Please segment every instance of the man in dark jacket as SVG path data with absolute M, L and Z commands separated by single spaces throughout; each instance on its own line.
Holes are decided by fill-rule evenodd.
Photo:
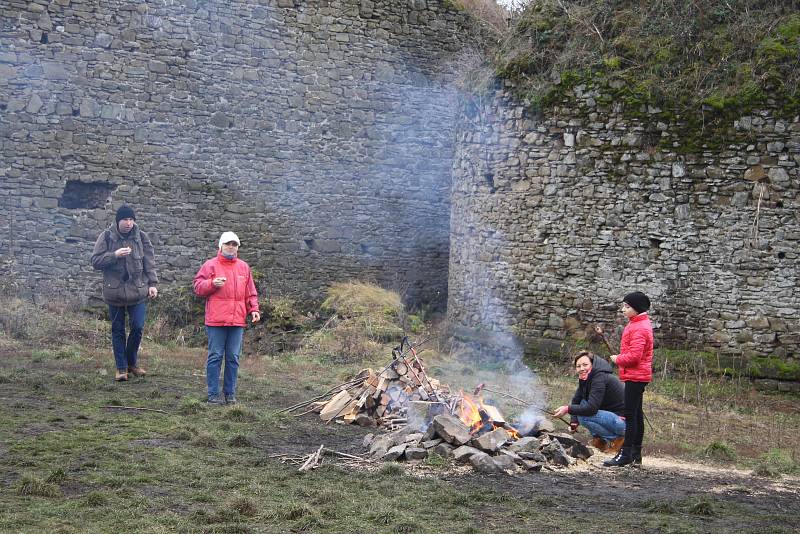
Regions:
M 95 244 L 91 260 L 92 267 L 103 272 L 103 297 L 108 306 L 112 325 L 112 342 L 116 367 L 115 381 L 126 381 L 129 373 L 141 377 L 147 373 L 137 364 L 138 351 L 142 336 L 145 319 L 147 298 L 156 298 L 158 293 L 156 286 L 158 280 L 156 272 L 153 246 L 147 234 L 138 228 L 134 209 L 124 204 L 116 212 L 115 223 L 101 233 Z M 126 339 L 125 324 L 126 313 L 129 318 L 130 333 Z
M 624 387 L 608 362 L 588 351 L 581 351 L 573 358 L 579 381 L 576 391 L 570 404 L 559 407 L 554 414 L 557 418 L 569 413 L 571 416 L 571 427 L 574 431 L 579 424 L 585 427 L 593 436 L 592 444 L 599 449 L 609 452 L 616 452 L 622 444 L 626 428 L 625 420 L 621 417 L 624 413 Z

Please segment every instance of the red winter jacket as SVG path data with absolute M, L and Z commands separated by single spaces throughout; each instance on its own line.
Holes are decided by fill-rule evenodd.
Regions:
M 210 326 L 246 326 L 246 318 L 251 312 L 260 311 L 257 296 L 257 292 L 251 274 L 249 264 L 237 258 L 230 260 L 218 253 L 217 257 L 211 259 L 205 262 L 196 275 L 193 284 L 194 290 L 197 295 L 206 298 L 205 315 L 205 325 Z M 212 284 L 215 277 L 223 277 L 227 279 L 224 286 L 217 288 Z
M 647 313 L 641 313 L 631 318 L 622 335 L 620 353 L 615 363 L 619 368 L 619 376 L 622 381 L 643 382 L 648 382 L 652 381 L 653 333 L 652 327 Z

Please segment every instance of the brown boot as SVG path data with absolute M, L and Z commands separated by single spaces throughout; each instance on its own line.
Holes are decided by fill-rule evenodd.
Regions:
M 127 371 L 137 377 L 143 377 L 147 374 L 145 370 L 143 368 L 139 367 L 129 367 Z
M 591 446 L 592 446 L 597 449 L 601 452 L 604 452 L 606 449 L 606 441 L 602 438 L 598 436 L 596 436 L 592 438 L 591 442 Z
M 610 454 L 614 454 L 618 453 L 624 443 L 624 436 L 615 439 L 608 443 L 605 452 Z
M 119 382 L 128 380 L 128 375 L 127 371 L 123 369 L 123 370 L 118 369 L 116 372 L 115 377 L 115 381 Z

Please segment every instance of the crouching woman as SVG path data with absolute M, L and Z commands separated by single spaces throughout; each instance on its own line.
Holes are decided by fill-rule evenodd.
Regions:
M 584 426 L 593 437 L 592 444 L 602 451 L 614 453 L 618 451 L 624 440 L 626 426 L 624 418 L 624 387 L 607 361 L 588 351 L 581 351 L 573 358 L 578 380 L 578 385 L 570 404 L 561 406 L 555 411 L 554 416 L 561 417 L 567 414 L 571 416 L 571 427 L 574 431 L 578 425 Z

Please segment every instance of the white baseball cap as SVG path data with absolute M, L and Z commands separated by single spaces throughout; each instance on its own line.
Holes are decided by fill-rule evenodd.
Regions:
M 226 231 L 221 236 L 219 240 L 218 248 L 221 250 L 223 244 L 228 243 L 232 241 L 236 242 L 237 245 L 241 245 L 240 241 L 238 237 L 234 232 Z

